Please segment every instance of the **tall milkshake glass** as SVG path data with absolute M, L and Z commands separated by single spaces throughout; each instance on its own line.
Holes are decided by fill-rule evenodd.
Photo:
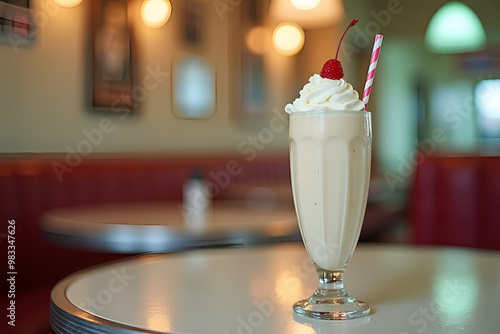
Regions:
M 290 113 L 289 133 L 291 178 L 295 208 L 303 241 L 319 277 L 319 287 L 310 298 L 297 302 L 293 307 L 295 312 L 308 317 L 322 319 L 350 319 L 368 315 L 371 310 L 368 305 L 349 296 L 344 287 L 344 273 L 358 240 L 366 207 L 370 175 L 372 133 L 371 128 L 371 113 L 366 111 L 344 110 L 337 111 L 325 108 Z

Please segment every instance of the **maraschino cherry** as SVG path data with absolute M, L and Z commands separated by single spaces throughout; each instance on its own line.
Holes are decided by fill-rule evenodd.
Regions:
M 335 80 L 340 80 L 344 75 L 342 67 L 341 62 L 337 60 L 338 55 L 341 43 L 347 31 L 359 21 L 354 19 L 349 25 L 344 32 L 339 42 L 337 50 L 335 59 L 330 59 L 324 64 L 320 74 L 320 77 Z

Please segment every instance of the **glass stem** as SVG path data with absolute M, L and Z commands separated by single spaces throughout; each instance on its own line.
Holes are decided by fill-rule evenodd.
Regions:
M 324 270 L 320 268 L 316 268 L 319 280 L 318 288 L 314 294 L 311 298 L 320 299 L 327 298 L 346 297 L 348 296 L 346 291 L 344 288 L 344 270 L 330 271 Z

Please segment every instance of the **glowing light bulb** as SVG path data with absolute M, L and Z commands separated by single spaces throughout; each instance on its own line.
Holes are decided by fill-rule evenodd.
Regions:
M 283 23 L 278 25 L 275 29 L 273 33 L 273 44 L 276 50 L 281 54 L 285 56 L 291 56 L 297 54 L 302 48 L 304 44 L 305 36 L 304 32 L 301 27 L 294 23 Z
M 171 15 L 172 9 L 171 4 L 169 0 L 145 0 L 141 6 L 141 16 L 144 23 L 148 26 L 152 28 L 157 28 L 163 26 L 169 19 Z
M 291 4 L 296 8 L 302 10 L 309 10 L 314 8 L 317 7 L 320 2 L 320 0 L 290 0 Z
M 264 54 L 266 50 L 265 46 L 266 38 L 266 31 L 264 27 L 260 26 L 256 26 L 249 30 L 245 38 L 246 45 L 251 52 L 255 54 Z
M 81 0 L 54 0 L 54 2 L 58 5 L 62 7 L 68 8 L 72 8 L 77 6 L 83 1 Z

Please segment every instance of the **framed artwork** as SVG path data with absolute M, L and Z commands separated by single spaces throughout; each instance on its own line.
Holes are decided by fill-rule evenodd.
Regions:
M 182 118 L 199 119 L 207 118 L 215 112 L 216 104 L 216 71 L 214 66 L 205 58 L 192 54 L 183 53 L 174 58 L 172 76 L 173 81 L 172 90 L 172 108 L 175 115 Z
M 5 44 L 10 44 L 16 52 L 18 47 L 23 47 L 30 46 L 34 43 L 36 35 L 36 29 L 33 18 L 33 13 L 30 0 L 0 0 L 0 43 Z
M 207 14 L 211 9 L 208 2 L 196 0 L 184 0 L 179 3 L 180 24 L 179 29 L 179 50 L 172 59 L 172 110 L 177 117 L 191 119 L 205 119 L 211 116 L 216 111 L 217 63 L 210 53 L 210 49 L 207 43 L 213 31 L 207 26 L 208 22 L 206 18 Z
M 132 92 L 133 85 L 132 80 L 132 63 L 131 30 L 128 23 L 127 0 L 92 0 L 92 107 L 100 109 L 110 109 L 114 111 L 133 110 L 136 106 Z
M 204 40 L 203 31 L 204 19 L 202 15 L 203 10 L 207 10 L 203 6 L 203 4 L 198 1 L 188 0 L 183 0 L 180 5 L 181 5 L 182 29 L 181 27 L 182 35 L 182 39 L 185 45 L 189 47 L 200 47 Z
M 239 90 L 233 94 L 238 97 L 236 104 L 237 113 L 236 117 L 239 122 L 249 124 L 254 123 L 259 124 L 269 114 L 267 106 L 268 100 L 268 96 L 266 96 L 266 79 L 265 56 L 262 51 L 251 50 L 247 44 L 248 36 L 253 30 L 264 28 L 265 18 L 267 14 L 268 0 L 258 0 L 256 1 L 245 2 L 241 4 L 240 18 L 237 24 L 239 28 L 236 34 L 237 48 L 238 55 L 233 68 L 235 75 L 233 78 L 237 83 Z

